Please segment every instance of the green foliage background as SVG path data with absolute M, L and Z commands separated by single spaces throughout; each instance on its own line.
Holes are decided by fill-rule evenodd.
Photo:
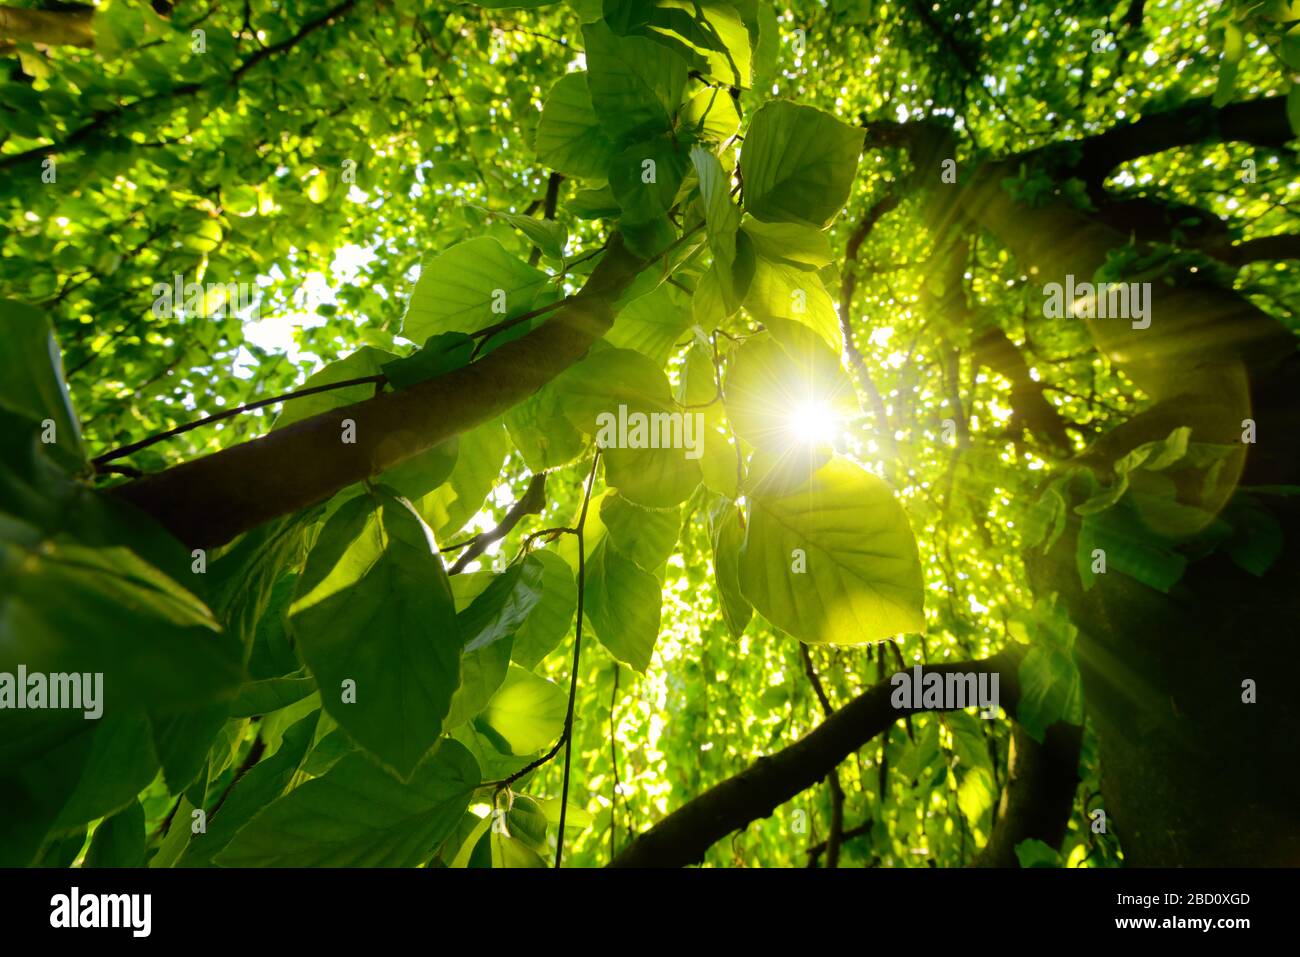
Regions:
M 572 523 L 582 507 L 595 413 L 621 400 L 651 411 L 700 406 L 713 431 L 703 460 L 610 452 L 596 476 L 586 529 L 586 630 L 577 680 L 565 863 L 600 866 L 671 810 L 810 731 L 825 717 L 806 664 L 837 707 L 905 665 L 985 657 L 1012 640 L 1030 644 L 1020 722 L 1030 732 L 1082 716 L 1068 611 L 1030 588 L 1020 556 L 1058 534 L 1067 503 L 1136 506 L 1062 460 L 1150 405 L 1150 395 L 1096 350 L 1085 324 L 1041 319 L 1042 282 L 987 234 L 952 235 L 931 200 L 943 159 L 955 159 L 958 181 L 979 157 L 1025 154 L 1215 94 L 1220 104 L 1288 91 L 1289 20 L 1211 3 L 1149 4 L 1135 27 L 1128 3 L 1026 4 L 694 3 L 431 4 L 412 0 L 175 5 L 169 18 L 114 0 L 97 6 L 95 50 L 19 45 L 0 99 L 0 285 L 6 304 L 0 632 L 32 660 L 61 661 L 39 639 L 76 633 L 107 670 L 142 655 L 152 669 L 131 674 L 131 703 L 95 727 L 6 713 L 0 862 L 15 863 L 542 865 L 555 851 L 563 755 L 515 784 L 507 837 L 479 822 L 491 787 L 546 751 L 562 732 L 572 657 L 577 541 L 530 533 Z M 301 387 L 381 374 L 403 388 L 466 363 L 471 335 L 498 322 L 483 290 L 505 287 L 515 328 L 475 340 L 488 355 L 578 289 L 616 225 L 632 250 L 653 261 L 605 339 L 581 363 L 512 411 L 312 510 L 275 520 L 209 556 L 207 579 L 195 585 L 183 550 L 94 492 L 124 479 L 87 471 L 84 460 L 196 419 Z M 913 715 L 842 763 L 843 866 L 962 866 L 988 841 L 1007 767 L 1012 721 L 979 722 L 974 711 Z M 1202 209 L 1236 240 L 1290 230 L 1297 183 L 1291 154 L 1258 152 L 1258 182 L 1238 189 L 1245 151 L 1220 142 L 1133 159 L 1110 178 L 1113 189 Z M 805 866 L 831 826 L 835 788 L 818 784 L 707 852 L 711 866 Z M 842 594 L 872 598 L 848 615 L 815 612 L 760 580 L 806 540 L 831 537 L 845 520 L 854 536 L 888 542 L 888 570 L 826 546 Z M 245 413 L 145 448 L 121 461 L 148 474 L 373 394 L 368 383 Z M 1095 736 L 1087 729 L 1068 833 L 1059 849 L 1021 845 L 1022 863 L 1120 864 L 1120 840 L 1089 827 L 1100 789 Z M 770 469 L 761 456 L 774 415 L 810 390 L 847 414 L 836 443 Z M 255 283 L 262 319 L 152 314 L 155 282 Z M 50 321 L 81 439 L 73 460 L 50 464 L 29 436 L 62 400 L 57 381 L 18 334 Z M 466 572 L 448 577 L 434 552 L 492 528 L 547 468 L 545 503 Z M 1296 274 L 1270 261 L 1218 277 L 1294 331 Z M 1022 203 L 1093 203 L 1079 179 L 1055 176 L 1050 154 L 1006 185 Z M 1172 435 L 1122 474 L 1142 494 L 1172 465 L 1205 468 L 1215 453 Z M 931 159 L 871 143 L 870 136 L 928 123 L 953 131 L 952 150 Z M 1158 546 L 1122 571 L 1147 585 L 1177 582 L 1182 545 Z M 1275 552 L 1267 508 L 1236 500 L 1262 532 L 1233 546 L 1263 573 Z M 359 718 L 332 690 L 349 676 L 387 703 Z M 980 358 L 992 332 L 1007 338 L 1025 378 Z M 840 356 L 840 303 L 867 376 Z M 458 649 L 420 640 L 430 627 L 461 636 Z M 210 830 L 191 840 L 184 822 L 205 807 Z M 639 180 L 642 157 L 657 160 L 658 188 Z M 759 449 L 737 491 L 736 453 Z M 725 360 L 727 402 L 716 403 L 715 365 Z M 807 288 L 807 311 L 790 312 L 791 291 Z M 51 142 L 58 179 L 41 181 Z M 1051 412 L 1027 412 L 1027 392 Z

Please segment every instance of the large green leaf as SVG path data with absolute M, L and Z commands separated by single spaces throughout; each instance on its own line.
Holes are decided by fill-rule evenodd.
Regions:
M 744 88 L 749 86 L 751 78 L 750 36 L 735 6 L 710 0 L 658 0 L 648 22 L 651 26 L 671 31 L 705 58 L 710 74 L 726 85 Z
M 83 866 L 88 868 L 107 867 L 143 867 L 145 856 L 145 821 L 143 809 L 138 801 L 131 801 L 126 808 L 103 820 L 95 830 Z
M 376 395 L 376 385 L 371 382 L 325 391 L 286 402 L 273 425 L 273 430 L 282 428 L 293 423 L 337 408 L 366 400 Z M 301 386 L 305 389 L 381 374 L 384 365 L 395 361 L 399 358 L 392 353 L 369 346 L 363 346 L 347 356 L 329 364 L 308 378 Z
M 728 505 L 715 523 L 713 556 L 717 590 L 725 624 L 732 635 L 739 638 L 752 618 L 753 609 L 741 590 L 739 576 L 740 550 L 744 540 L 744 529 L 741 523 L 742 513 L 738 507 Z
M 515 634 L 511 658 L 525 668 L 533 669 L 557 646 L 570 629 L 575 613 L 577 592 L 574 574 L 567 562 L 552 551 L 539 549 L 529 557 L 542 565 L 542 592 L 540 600 Z
M 696 173 L 707 227 L 709 245 L 720 274 L 730 277 L 736 254 L 736 234 L 741 222 L 741 211 L 731 200 L 730 194 L 731 184 L 717 157 L 697 145 L 691 151 L 691 160 Z
M 648 357 L 660 368 L 666 363 L 675 346 L 691 323 L 690 310 L 680 302 L 678 290 L 665 282 L 650 292 L 631 301 L 619 312 L 612 329 L 604 338 L 609 344 L 624 349 L 634 350 Z
M 325 710 L 359 743 L 403 775 L 408 775 L 437 739 L 459 680 L 460 640 L 451 590 L 432 535 L 408 503 L 384 494 L 380 509 L 366 496 L 347 502 L 327 522 L 300 578 L 289 622 L 304 658 L 318 682 Z M 345 700 L 345 691 L 355 693 L 355 701 Z
M 535 147 L 539 162 L 557 171 L 573 177 L 603 179 L 616 152 L 592 106 L 586 72 L 567 73 L 551 88 L 535 133 Z
M 458 244 L 426 260 L 411 296 L 403 322 L 403 335 L 415 341 L 423 341 L 437 333 L 454 332 L 471 333 L 530 311 L 547 284 L 547 276 L 511 254 L 496 240 L 490 237 L 479 237 Z
M 490 583 L 458 617 L 458 624 L 465 651 L 471 652 L 514 634 L 540 600 L 542 592 L 543 568 L 542 562 L 532 555 L 521 562 L 515 564 L 499 575 L 495 575 Z
M 30 673 L 103 673 L 101 706 L 107 713 L 131 706 L 187 711 L 230 697 L 240 681 L 240 651 L 237 643 L 222 631 L 208 608 L 195 596 L 124 547 L 93 549 L 62 540 L 20 540 L 7 536 L 0 527 L 0 672 L 15 673 L 20 664 Z
M 558 685 L 512 663 L 504 681 L 480 716 L 474 723 L 476 728 L 490 738 L 500 752 L 512 755 L 526 755 L 540 750 L 558 738 L 563 728 L 567 707 L 567 697 Z
M 827 226 L 847 201 L 863 143 L 864 131 L 846 124 L 821 110 L 784 100 L 772 100 L 760 107 L 752 118 L 742 150 L 741 167 L 745 189 L 745 210 L 761 221 L 798 223 L 821 228 Z
M 771 260 L 760 256 L 755 259 L 754 271 L 745 300 L 745 306 L 754 316 L 773 328 L 775 334 L 780 335 L 781 324 L 773 324 L 773 320 L 780 319 L 803 325 L 815 332 L 836 356 L 841 352 L 843 339 L 838 314 L 821 278 L 816 272 L 785 261 Z M 747 230 L 743 235 L 748 238 L 750 234 Z
M 606 529 L 610 546 L 649 572 L 659 568 L 672 552 L 677 543 L 681 522 L 681 508 L 652 509 L 635 504 L 615 491 L 602 497 L 599 509 L 600 518 Z
M 749 338 L 734 354 L 726 378 L 726 411 L 737 434 L 753 445 L 779 455 L 816 443 L 827 443 L 859 409 L 853 385 L 844 372 L 837 353 L 832 352 L 806 328 L 788 323 L 782 330 L 783 341 L 768 332 Z
M 607 537 L 596 546 L 587 561 L 586 570 L 585 617 L 598 638 L 614 657 L 640 672 L 646 672 L 659 634 L 661 607 L 661 586 L 657 578 L 612 547 Z
M 761 614 L 791 635 L 809 643 L 858 644 L 924 630 L 922 573 L 917 548 L 905 513 L 884 481 L 843 459 L 832 459 L 796 491 L 770 496 L 754 494 L 738 574 L 743 594 Z
M 480 782 L 480 772 L 471 754 L 456 741 L 443 740 L 436 751 L 420 764 L 406 783 L 399 781 L 359 753 L 346 754 L 323 776 L 304 783 L 257 814 L 215 858 L 223 867 L 415 867 L 426 861 L 467 810 L 471 795 Z
M 685 148 L 670 135 L 663 134 L 635 142 L 618 153 L 610 163 L 608 174 L 610 187 L 622 210 L 621 225 L 625 231 L 631 226 L 662 219 L 672 207 L 689 165 Z
M 584 24 L 583 28 L 591 102 L 602 126 L 616 143 L 627 143 L 637 135 L 652 135 L 670 130 L 681 100 L 689 68 L 687 61 L 667 47 L 648 38 L 637 36 L 619 37 L 602 22 Z

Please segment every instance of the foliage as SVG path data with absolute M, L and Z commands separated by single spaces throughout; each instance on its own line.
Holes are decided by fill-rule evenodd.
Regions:
M 117 0 L 96 9 L 94 51 L 20 44 L 0 106 L 0 251 L 0 671 L 104 673 L 105 717 L 35 710 L 0 712 L 0 864 L 200 866 L 549 866 L 562 836 L 565 863 L 601 865 L 670 810 L 810 730 L 835 706 L 912 663 L 988 656 L 1009 637 L 1026 644 L 1018 712 L 986 723 L 969 711 L 917 714 L 861 748 L 837 770 L 846 798 L 816 785 L 705 858 L 708 864 L 803 865 L 835 813 L 869 825 L 842 847 L 842 864 L 967 864 L 991 834 L 1014 719 L 1038 742 L 1052 723 L 1086 718 L 1069 609 L 1031 587 L 1024 563 L 1067 543 L 1083 590 L 1094 588 L 1093 548 L 1104 548 L 1115 572 L 1163 593 L 1219 548 L 1250 575 L 1265 576 L 1283 548 L 1273 506 L 1288 490 L 1234 489 L 1224 447 L 1181 427 L 1099 466 L 1061 461 L 1019 405 L 1037 383 L 1074 451 L 1150 407 L 1151 397 L 1095 352 L 1085 324 L 1038 321 L 1040 283 L 994 233 L 969 228 L 970 255 L 944 285 L 953 236 L 917 184 L 929 171 L 870 132 L 937 121 L 961 132 L 957 169 L 984 156 L 1028 156 L 1000 176 L 1015 203 L 1096 212 L 1086 183 L 1042 163 L 1036 148 L 1091 136 L 1159 99 L 1167 110 L 1213 91 L 1216 105 L 1289 88 L 1298 28 L 1288 12 L 1147 9 L 1144 26 L 1115 35 L 1109 5 L 965 8 L 796 3 L 775 13 L 766 0 L 472 4 L 433 9 L 416 0 L 210 7 L 178 2 L 167 19 Z M 122 483 L 465 368 L 548 326 L 616 244 L 640 258 L 608 333 L 531 396 L 311 507 L 260 525 L 219 548 L 196 552 L 112 493 Z M 1261 157 L 1258 189 L 1228 201 L 1239 158 L 1217 142 L 1206 159 L 1176 150 L 1135 158 L 1118 177 L 1226 216 L 1254 236 L 1287 226 L 1296 185 L 1290 154 Z M 1070 832 L 1061 848 L 1027 841 L 1014 850 L 1024 867 L 1118 863 L 1119 843 L 1087 828 L 1100 765 L 1089 728 Z M 600 442 L 603 415 L 699 421 L 699 451 Z M 1294 327 L 1295 276 L 1253 263 L 1236 280 L 1257 305 Z M 133 451 L 124 477 L 96 457 L 186 423 L 303 388 L 314 394 L 241 413 Z M 1005 331 L 1032 381 L 983 363 L 975 346 L 989 330 Z M 1172 244 L 1113 253 L 1102 276 L 1163 267 L 1177 257 Z M 160 313 L 175 283 L 249 284 L 251 305 L 226 288 Z M 1192 18 L 1205 14 L 1223 39 L 1217 67 Z M 545 501 L 503 524 L 542 472 Z M 869 219 L 883 196 L 903 203 L 892 217 Z

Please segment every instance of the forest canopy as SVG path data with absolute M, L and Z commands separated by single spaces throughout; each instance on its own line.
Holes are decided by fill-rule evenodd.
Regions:
M 1300 864 L 1298 702 L 1285 683 L 1300 598 L 1300 372 L 1296 352 L 1300 1 L 906 2 L 719 0 L 103 2 L 0 5 L 0 866 L 635 866 L 894 867 Z

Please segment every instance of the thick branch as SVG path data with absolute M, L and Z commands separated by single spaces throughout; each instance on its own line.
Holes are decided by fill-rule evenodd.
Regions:
M 890 700 L 894 688 L 882 681 L 840 709 L 803 739 L 770 756 L 760 757 L 753 765 L 688 802 L 640 836 L 610 864 L 616 867 L 678 867 L 698 862 L 713 843 L 757 819 L 770 815 L 776 808 L 826 777 L 838 764 L 905 715 L 921 709 L 895 709 Z M 949 674 L 954 673 L 999 674 L 1000 706 L 1014 713 L 1019 699 L 1018 666 L 1022 652 L 1017 646 L 986 659 L 924 667 L 923 673 Z
M 1195 99 L 1173 110 L 1152 114 L 1115 126 L 1103 133 L 1077 141 L 1082 154 L 1070 171 L 1088 183 L 1099 183 L 1116 167 L 1128 161 L 1174 148 L 1208 141 L 1243 142 L 1265 148 L 1280 149 L 1295 136 L 1286 117 L 1285 96 L 1274 96 L 1215 108 L 1209 97 Z M 1046 149 L 1057 149 L 1058 144 Z
M 1011 404 L 1014 422 L 1037 438 L 1047 442 L 1063 455 L 1068 455 L 1073 449 L 1067 430 L 1067 424 L 1056 408 L 1044 395 L 1044 384 L 1032 379 L 1028 366 L 1021 352 L 1000 328 L 995 328 L 981 336 L 974 344 L 974 360 L 1005 377 L 1011 384 Z
M 1083 730 L 1081 726 L 1058 722 L 1047 729 L 1043 743 L 1039 744 L 1023 728 L 1016 726 L 1013 730 L 1007 782 L 999 805 L 997 821 L 990 839 L 974 861 L 975 866 L 994 867 L 1015 867 L 1019 864 L 1014 848 L 1024 840 L 1037 839 L 1054 848 L 1059 848 L 1066 835 L 1076 789 Z
M 62 11 L 47 11 L 0 6 L 0 39 L 20 42 L 37 43 L 49 46 L 72 46 L 90 48 L 94 46 L 94 34 L 92 24 L 94 11 L 92 7 Z
M 580 358 L 610 328 L 614 315 L 612 304 L 645 264 L 615 239 L 583 288 L 538 329 L 507 343 L 474 363 L 414 386 L 314 416 L 263 436 L 116 488 L 113 493 L 150 514 L 190 547 L 215 547 L 264 522 L 325 500 L 342 488 L 371 477 L 504 412 L 545 385 Z M 345 419 L 353 422 L 353 443 L 343 443 Z

